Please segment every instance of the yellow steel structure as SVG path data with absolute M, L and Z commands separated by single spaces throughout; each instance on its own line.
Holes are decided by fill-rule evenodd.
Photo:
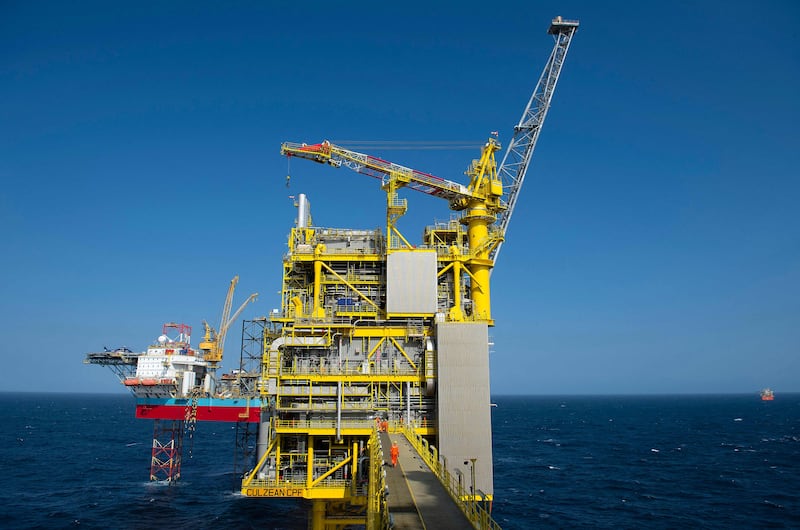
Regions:
M 430 464 L 441 477 L 451 476 L 439 458 L 452 458 L 454 472 L 464 473 L 458 466 L 471 462 L 472 489 L 457 492 L 458 503 L 470 502 L 470 519 L 479 527 L 487 527 L 488 514 L 476 505 L 492 500 L 491 437 L 488 379 L 488 326 L 492 326 L 490 275 L 567 50 L 578 23 L 557 18 L 552 22 L 549 33 L 557 39 L 554 49 L 499 168 L 494 157 L 501 144 L 492 136 L 484 143 L 479 157 L 467 168 L 468 184 L 460 184 L 326 142 L 311 144 L 283 143 L 281 154 L 352 170 L 380 179 L 386 195 L 386 230 L 335 229 L 311 223 L 310 203 L 302 193 L 297 199 L 298 217 L 288 237 L 288 252 L 284 255 L 280 306 L 270 314 L 271 327 L 265 328 L 258 390 L 263 403 L 254 468 L 243 477 L 242 494 L 252 497 L 294 497 L 311 500 L 310 527 L 333 530 L 358 525 L 371 529 L 388 527 L 383 499 L 382 460 L 376 430 L 405 431 L 421 448 L 435 447 Z M 447 200 L 454 215 L 449 221 L 426 227 L 420 245 L 412 245 L 396 226 L 408 203 L 397 194 L 405 187 Z M 487 478 L 475 480 L 476 460 Z
M 253 497 L 301 497 L 312 501 L 311 520 L 312 528 L 342 528 L 348 524 L 360 524 L 382 529 L 385 512 L 372 505 L 380 500 L 375 474 L 381 475 L 381 462 L 374 452 L 375 430 L 387 422 L 393 430 L 402 423 L 415 423 L 420 433 L 433 436 L 435 362 L 431 338 L 435 307 L 421 317 L 393 316 L 387 310 L 387 239 L 381 231 L 320 228 L 299 223 L 290 233 L 283 269 L 282 308 L 270 316 L 281 332 L 265 337 L 260 390 L 267 407 L 263 412 L 257 464 L 242 482 L 242 494 Z M 441 247 L 443 260 L 451 256 L 446 246 Z M 466 244 L 465 232 L 459 228 L 462 246 Z
M 471 184 L 456 195 L 451 203 L 465 211 L 461 219 L 426 228 L 422 245 L 411 247 L 393 225 L 386 232 L 316 227 L 299 218 L 289 237 L 283 265 L 282 306 L 269 317 L 280 332 L 265 337 L 260 390 L 267 407 L 263 411 L 257 463 L 242 483 L 242 494 L 252 497 L 298 497 L 312 501 L 311 528 L 342 528 L 348 524 L 370 525 L 382 519 L 369 511 L 375 498 L 370 436 L 385 423 L 390 430 L 413 424 L 416 434 L 436 440 L 436 373 L 435 322 L 489 321 L 489 252 L 499 236 L 490 227 L 497 209 L 503 207 L 498 196 L 493 155 L 500 145 L 491 138 L 470 170 Z M 391 292 L 391 283 L 401 281 L 390 263 L 395 256 L 430 279 L 432 305 L 393 308 Z M 389 185 L 387 220 L 400 211 L 391 207 L 397 186 Z M 411 286 L 403 283 L 400 292 Z
M 231 317 L 230 315 L 235 288 L 239 280 L 238 274 L 230 282 L 223 308 L 222 315 L 220 320 L 219 331 L 216 330 L 205 321 L 203 321 L 205 331 L 203 340 L 199 345 L 200 352 L 205 360 L 209 362 L 212 367 L 217 367 L 223 358 L 225 338 L 230 327 L 236 320 L 246 306 L 257 298 L 258 293 L 252 293 Z
M 448 200 L 451 209 L 465 212 L 460 221 L 467 226 L 466 252 L 456 254 L 462 257 L 452 272 L 457 275 L 464 271 L 471 277 L 470 288 L 475 320 L 491 321 L 490 285 L 489 280 L 493 262 L 489 256 L 503 239 L 501 232 L 490 228 L 497 218 L 497 213 L 507 209 L 502 199 L 503 187 L 497 173 L 495 154 L 501 147 L 498 141 L 491 136 L 484 145 L 479 159 L 473 160 L 466 173 L 470 180 L 467 186 L 380 159 L 370 155 L 349 150 L 326 141 L 318 144 L 284 143 L 281 148 L 281 154 L 339 167 L 344 165 L 358 172 L 382 179 L 382 187 L 387 195 L 386 231 L 387 253 L 400 249 L 407 250 L 414 248 L 397 228 L 397 220 L 407 211 L 407 200 L 398 198 L 398 190 L 407 186 L 413 189 Z M 449 315 L 455 320 L 460 320 L 457 307 Z M 319 308 L 315 307 L 314 312 L 318 316 Z

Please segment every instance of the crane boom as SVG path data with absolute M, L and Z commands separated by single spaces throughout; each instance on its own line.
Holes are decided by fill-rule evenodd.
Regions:
M 249 296 L 228 320 L 224 324 L 223 323 L 217 336 L 217 355 L 221 361 L 224 354 L 224 345 L 228 330 L 248 304 L 256 299 L 259 293 L 254 293 Z
M 514 128 L 514 134 L 500 166 L 496 165 L 494 153 L 500 149 L 500 144 L 492 137 L 483 145 L 480 159 L 473 161 L 466 173 L 470 178 L 469 185 L 464 185 L 392 163 L 376 157 L 342 148 L 327 141 L 316 144 L 283 143 L 281 147 L 281 155 L 301 158 L 336 167 L 345 166 L 353 170 L 382 180 L 382 187 L 387 193 L 386 224 L 387 252 L 414 248 L 397 228 L 397 220 L 407 211 L 407 201 L 398 197 L 398 188 L 407 187 L 448 200 L 451 210 L 464 211 L 459 221 L 467 227 L 467 252 L 464 256 L 464 269 L 470 276 L 470 297 L 472 301 L 472 318 L 492 322 L 490 308 L 490 274 L 497 258 L 555 89 L 572 38 L 580 22 L 555 17 L 547 32 L 555 37 L 555 44 L 540 78 L 518 124 Z M 460 267 L 454 267 L 455 282 L 460 282 Z M 314 316 L 319 312 L 318 302 L 315 302 Z M 461 318 L 456 310 L 454 318 Z
M 222 315 L 221 315 L 219 327 L 218 326 L 219 331 L 218 335 L 221 335 L 224 327 L 229 318 L 230 313 L 232 305 L 232 301 L 236 285 L 237 285 L 239 280 L 239 276 L 237 274 L 230 282 L 223 308 Z
M 204 340 L 198 345 L 205 359 L 210 362 L 215 366 L 222 360 L 224 352 L 224 343 L 229 328 L 246 306 L 258 296 L 258 293 L 251 294 L 248 298 L 237 310 L 232 317 L 230 315 L 234 291 L 239 279 L 238 275 L 231 280 L 224 303 L 218 332 L 204 320 L 205 333 Z
M 515 207 L 537 141 L 546 116 L 573 36 L 579 26 L 579 21 L 565 20 L 559 16 L 552 21 L 548 33 L 554 36 L 555 44 L 550 56 L 519 122 L 514 128 L 514 135 L 508 146 L 498 170 L 498 174 L 502 180 L 508 208 L 499 214 L 497 224 L 501 234 L 505 234 Z M 502 244 L 502 240 L 489 255 L 496 262 Z
M 326 141 L 316 144 L 284 143 L 281 147 L 281 155 L 301 158 L 337 167 L 345 166 L 357 172 L 382 180 L 385 188 L 392 187 L 392 191 L 403 186 L 448 200 L 452 210 L 463 210 L 471 200 L 492 200 L 492 211 L 497 212 L 496 231 L 499 240 L 492 247 L 489 257 L 492 261 L 496 261 L 517 202 L 536 144 L 547 114 L 572 39 L 580 24 L 574 20 L 566 20 L 559 16 L 552 20 L 548 33 L 554 36 L 555 44 L 543 71 L 517 125 L 502 160 L 496 171 L 496 176 L 502 184 L 501 194 L 484 186 L 476 185 L 475 177 L 468 187 L 421 171 L 402 166 L 370 155 L 349 150 Z
M 418 191 L 443 198 L 452 201 L 475 197 L 477 192 L 459 183 L 447 180 L 433 175 L 384 160 L 374 156 L 346 149 L 328 142 L 324 142 L 310 145 L 290 142 L 283 143 L 281 147 L 281 154 L 288 157 L 296 157 L 337 167 L 345 166 L 354 171 L 382 180 L 393 179 L 400 185 L 404 185 Z

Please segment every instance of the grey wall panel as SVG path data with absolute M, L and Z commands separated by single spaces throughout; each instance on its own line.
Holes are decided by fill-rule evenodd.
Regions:
M 449 469 L 454 473 L 457 468 L 464 474 L 464 487 L 469 488 L 471 481 L 471 463 L 463 464 L 475 457 L 476 488 L 487 494 L 493 494 L 492 442 L 488 350 L 488 327 L 486 323 L 439 323 L 436 329 L 438 369 L 438 430 L 440 454 L 446 457 Z
M 436 312 L 437 304 L 437 257 L 435 251 L 397 251 L 390 253 L 387 257 L 387 303 L 386 307 L 388 313 L 423 313 L 432 314 Z

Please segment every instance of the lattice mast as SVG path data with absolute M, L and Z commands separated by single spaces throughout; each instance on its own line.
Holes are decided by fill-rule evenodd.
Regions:
M 574 20 L 564 20 L 561 16 L 554 18 L 547 33 L 554 36 L 555 42 L 554 47 L 537 84 L 519 122 L 514 128 L 514 135 L 508 146 L 498 170 L 506 196 L 507 209 L 499 213 L 497 223 L 500 233 L 504 235 L 508 226 L 542 127 L 544 123 L 572 38 L 579 26 L 579 22 Z M 490 257 L 495 263 L 502 246 L 502 240 L 491 252 Z

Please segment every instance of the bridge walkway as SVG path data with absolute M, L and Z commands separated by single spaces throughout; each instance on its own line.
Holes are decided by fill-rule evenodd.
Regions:
M 389 491 L 387 501 L 389 513 L 395 530 L 416 530 L 420 529 L 453 530 L 471 529 L 473 526 L 448 493 L 437 477 L 428 467 L 401 433 L 388 434 L 384 432 L 380 434 L 383 453 L 385 458 L 386 480 Z M 390 455 L 392 442 L 397 442 L 400 450 L 397 467 L 392 468 Z

